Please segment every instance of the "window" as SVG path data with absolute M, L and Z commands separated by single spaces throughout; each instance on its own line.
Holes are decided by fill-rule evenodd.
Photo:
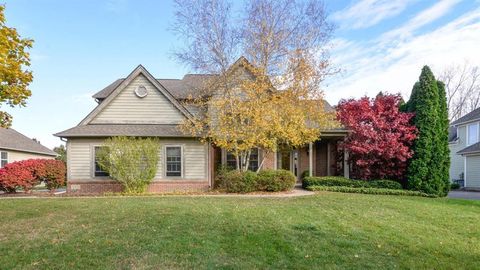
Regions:
M 236 167 L 236 157 L 232 154 L 234 153 L 228 152 L 227 151 L 226 158 L 226 165 L 228 168 L 235 169 Z
M 0 152 L 0 168 L 3 168 L 8 162 L 8 152 Z
M 253 148 L 255 149 L 252 149 L 250 156 L 249 164 L 249 168 L 248 169 L 252 171 L 256 171 L 258 170 L 259 162 L 259 153 L 258 148 Z
M 479 140 L 479 129 L 478 123 L 474 123 L 476 124 L 472 124 L 468 125 L 468 130 L 467 132 L 468 136 L 467 141 L 467 145 L 471 145 L 477 143 Z
M 94 176 L 97 177 L 105 176 L 109 176 L 108 172 L 104 171 L 100 166 L 98 162 L 98 154 L 101 149 L 105 147 L 103 146 L 98 146 L 94 147 Z
M 181 177 L 182 175 L 182 150 L 180 146 L 167 146 L 166 149 L 166 176 Z
M 257 171 L 258 169 L 259 163 L 259 153 L 258 148 L 253 148 L 251 151 L 248 169 L 252 171 Z M 230 168 L 236 168 L 236 157 L 231 152 L 227 152 L 226 157 L 226 166 Z

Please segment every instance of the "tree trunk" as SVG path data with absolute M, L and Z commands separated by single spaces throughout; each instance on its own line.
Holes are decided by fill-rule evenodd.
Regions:
M 262 168 L 265 160 L 265 157 L 268 152 L 264 152 L 262 155 L 262 158 L 260 163 L 256 172 L 258 173 Z

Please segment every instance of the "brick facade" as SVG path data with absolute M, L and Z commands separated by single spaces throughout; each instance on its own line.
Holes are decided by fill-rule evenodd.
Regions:
M 210 187 L 208 181 L 153 181 L 149 186 L 146 193 L 164 193 L 187 192 L 200 192 L 207 191 Z M 76 181 L 69 181 L 67 184 L 67 193 L 74 194 L 84 195 L 93 194 L 91 195 L 102 194 L 108 192 L 121 192 L 123 189 L 120 183 L 110 180 L 106 180 L 104 181 L 82 181 L 84 182 Z
M 276 153 L 270 152 L 266 154 L 264 158 L 263 169 L 275 169 L 276 165 L 275 167 L 276 158 L 275 157 Z

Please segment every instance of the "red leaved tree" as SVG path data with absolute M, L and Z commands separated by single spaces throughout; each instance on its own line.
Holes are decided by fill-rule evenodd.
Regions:
M 342 124 L 352 131 L 346 139 L 341 145 L 341 150 L 346 149 L 349 153 L 349 161 L 352 169 L 351 174 L 353 178 L 369 180 L 374 179 L 388 179 L 403 180 L 404 175 L 407 167 L 407 160 L 412 157 L 413 153 L 411 149 L 413 141 L 416 137 L 416 127 L 410 124 L 410 120 L 414 114 L 402 112 L 398 109 L 402 100 L 401 95 L 384 95 L 380 94 L 374 99 L 364 97 L 358 100 L 353 99 L 340 101 L 337 109 L 337 118 Z

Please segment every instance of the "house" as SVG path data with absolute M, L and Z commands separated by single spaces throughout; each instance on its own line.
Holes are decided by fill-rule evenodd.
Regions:
M 451 123 L 449 134 L 449 143 L 451 163 L 450 168 L 450 179 L 453 181 L 463 180 L 464 188 L 480 189 L 480 126 L 480 107 Z
M 44 146 L 35 140 L 29 138 L 11 128 L 0 128 L 0 168 L 2 168 L 8 163 L 22 160 L 31 159 L 54 159 L 57 155 L 55 152 Z
M 203 143 L 197 138 L 179 132 L 178 126 L 184 119 L 193 117 L 200 111 L 186 102 L 190 95 L 199 95 L 194 89 L 211 75 L 187 74 L 181 79 L 156 79 L 141 64 L 131 72 L 126 78 L 118 79 L 93 96 L 98 103 L 97 107 L 82 120 L 77 126 L 54 135 L 67 140 L 67 192 L 90 193 L 100 193 L 108 191 L 121 191 L 121 186 L 116 182 L 111 180 L 96 162 L 96 154 L 105 138 L 116 136 L 159 137 L 162 149 L 159 153 L 158 171 L 153 182 L 148 188 L 149 192 L 196 191 L 212 188 L 216 169 L 221 164 L 227 165 L 235 163 L 235 157 L 224 150 L 208 143 Z M 324 131 L 318 141 L 299 149 L 267 154 L 261 149 L 254 149 L 250 161 L 251 170 L 256 170 L 262 157 L 266 155 L 262 168 L 281 169 L 291 170 L 299 179 L 302 171 L 309 170 L 314 175 L 334 175 L 339 167 L 347 167 L 337 157 L 337 141 L 343 139 L 347 131 L 342 129 Z M 247 60 L 241 57 L 230 69 L 240 73 L 246 72 Z M 329 104 L 327 109 L 334 110 Z M 348 177 L 348 169 L 344 172 Z

